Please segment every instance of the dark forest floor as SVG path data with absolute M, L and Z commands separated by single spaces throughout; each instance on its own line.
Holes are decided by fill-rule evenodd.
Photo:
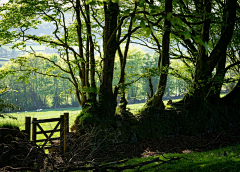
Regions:
M 200 152 L 204 152 L 221 148 L 219 147 L 233 146 L 240 143 L 240 127 L 232 131 L 211 133 L 203 135 L 193 136 L 185 136 L 181 135 L 161 138 L 155 138 L 144 140 L 140 142 L 129 144 L 125 144 L 119 145 L 109 150 L 108 153 L 110 160 L 116 159 L 127 158 L 138 157 L 142 157 L 158 155 L 160 151 L 160 153 L 179 153 Z M 106 154 L 103 156 L 106 157 Z

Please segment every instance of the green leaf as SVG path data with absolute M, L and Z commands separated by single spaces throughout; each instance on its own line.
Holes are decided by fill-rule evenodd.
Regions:
M 141 19 L 140 26 L 141 28 L 145 29 L 146 27 L 144 20 Z
M 123 14 L 124 15 L 129 15 L 131 10 L 129 9 L 128 9 L 124 11 Z
M 172 13 L 168 13 L 166 19 L 169 20 L 171 19 L 172 15 Z
M 178 23 L 178 17 L 173 17 L 171 20 L 171 24 L 174 25 Z
M 155 6 L 151 4 L 149 6 L 150 9 L 155 10 Z
M 133 23 L 135 23 L 137 18 L 135 15 L 132 20 Z
M 139 5 L 140 7 L 144 7 L 145 0 L 140 0 Z
M 149 36 L 151 33 L 151 29 L 152 28 L 148 27 L 146 28 L 145 29 L 147 38 L 148 36 L 149 38 Z
M 150 27 L 153 32 L 153 27 L 151 23 L 150 22 Z
M 89 1 L 89 5 L 96 5 L 98 3 L 95 1 L 91 1 L 90 3 Z
M 190 39 L 191 38 L 191 34 L 187 29 L 187 31 L 183 33 L 185 38 L 186 39 Z
M 198 37 L 193 37 L 193 38 L 195 42 L 204 46 L 205 46 L 205 43 Z

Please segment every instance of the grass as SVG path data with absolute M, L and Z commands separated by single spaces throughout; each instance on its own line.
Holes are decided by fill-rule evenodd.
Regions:
M 1 120 L 0 123 L 0 128 L 7 128 L 14 129 L 19 128 L 21 124 L 20 125 L 19 121 L 13 120 L 15 121 L 7 121 Z
M 20 126 L 20 130 L 24 130 L 25 128 L 25 117 L 28 116 L 39 119 L 54 118 L 60 117 L 64 112 L 69 112 L 69 121 L 70 125 L 72 125 L 74 121 L 76 116 L 80 113 L 81 109 L 82 108 L 76 107 L 72 107 L 74 108 L 69 108 L 51 109 L 44 109 L 40 112 L 30 111 L 28 111 L 17 113 L 18 112 L 12 113 L 9 114 L 11 115 L 18 118 L 17 122 L 18 122 Z M 131 104 L 127 106 L 127 107 L 131 109 L 131 112 L 135 112 L 144 106 L 145 103 L 140 103 L 138 104 Z M 48 130 L 53 129 L 56 123 L 48 123 L 43 125 Z M 3 119 L 2 122 L 16 122 L 16 120 L 5 118 L 7 119 Z M 181 100 L 179 99 L 175 99 L 177 100 L 173 100 L 173 102 Z M 166 104 L 168 100 L 164 101 L 165 106 Z
M 240 170 L 240 146 L 238 143 L 238 145 L 221 148 L 212 151 L 195 153 L 194 152 L 186 154 L 175 153 L 173 154 L 164 154 L 164 157 L 170 158 L 173 157 L 183 157 L 185 158 L 179 160 L 173 161 L 170 163 L 168 163 L 160 165 L 161 163 L 162 162 L 157 162 L 147 165 L 144 166 L 138 170 L 137 169 L 127 170 L 125 172 L 141 171 L 148 172 L 146 171 L 152 172 L 152 171 L 175 172 L 194 172 L 217 171 L 229 171 L 233 172 L 236 171 L 236 172 Z M 132 165 L 140 163 L 151 160 L 158 157 L 162 160 L 166 161 L 168 159 L 166 159 L 161 156 L 153 156 L 155 157 L 141 158 L 134 158 L 121 165 L 122 166 L 128 165 Z M 155 167 L 153 166 L 159 165 L 161 166 Z
M 135 113 L 145 105 L 145 103 L 141 103 L 137 104 L 131 104 L 126 107 L 131 109 L 129 110 L 133 113 Z M 169 100 L 164 100 L 163 102 L 166 107 L 168 107 L 167 103 L 168 101 Z M 180 101 L 182 99 L 173 99 L 175 100 L 171 100 L 174 102 Z

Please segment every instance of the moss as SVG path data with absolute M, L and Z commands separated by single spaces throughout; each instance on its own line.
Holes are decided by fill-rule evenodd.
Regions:
M 229 122 L 240 121 L 240 115 L 239 111 L 229 108 L 227 110 L 222 107 L 215 107 L 206 105 L 202 110 L 197 111 L 192 109 L 186 110 L 174 110 L 176 109 L 160 110 L 156 115 L 155 111 L 142 111 L 135 116 L 131 112 L 127 111 L 119 111 L 116 115 L 103 119 L 98 118 L 97 114 L 90 109 L 83 110 L 77 117 L 75 121 L 75 125 L 85 130 L 91 126 L 100 126 L 101 129 L 121 133 L 120 139 L 125 142 L 128 142 L 132 140 L 136 140 L 135 137 L 136 137 L 138 141 L 149 138 L 158 138 L 169 135 L 176 135 L 180 134 L 185 135 L 196 135 L 204 133 L 221 131 L 225 131 L 230 129 Z

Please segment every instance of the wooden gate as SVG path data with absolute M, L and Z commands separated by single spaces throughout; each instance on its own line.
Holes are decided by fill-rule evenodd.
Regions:
M 60 148 L 61 152 L 64 153 L 65 153 L 66 149 L 66 136 L 69 131 L 69 113 L 64 113 L 64 115 L 61 115 L 60 118 L 56 118 L 42 119 L 37 120 L 37 118 L 33 118 L 32 123 L 32 141 L 34 141 L 36 143 L 40 142 L 44 142 L 41 146 L 41 148 L 47 149 L 52 148 Z M 26 117 L 25 120 L 25 131 L 28 135 L 28 139 L 30 140 L 31 128 L 31 117 Z M 57 123 L 53 130 L 44 130 L 42 126 L 40 124 L 44 123 L 48 123 L 51 122 L 57 122 Z M 47 146 L 47 143 L 53 143 L 54 140 L 58 140 L 60 141 L 60 145 L 59 146 L 52 144 L 51 146 Z M 43 134 L 46 138 L 47 139 L 38 139 L 37 141 L 37 135 L 39 134 Z M 52 137 L 55 132 L 60 132 L 60 137 L 58 137 L 52 138 Z M 39 130 L 41 131 L 37 131 L 37 128 L 41 129 Z M 60 129 L 57 128 L 60 126 Z M 48 136 L 47 133 L 50 133 Z

